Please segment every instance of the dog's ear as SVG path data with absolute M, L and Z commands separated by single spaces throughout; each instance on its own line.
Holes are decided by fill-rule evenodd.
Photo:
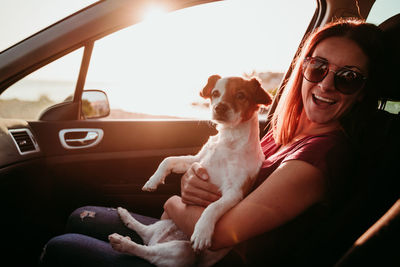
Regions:
M 251 83 L 255 93 L 255 100 L 257 104 L 261 104 L 266 106 L 270 104 L 272 102 L 271 98 L 267 92 L 263 89 L 258 79 L 254 78 L 250 80 Z
M 211 98 L 211 92 L 213 88 L 214 88 L 216 83 L 221 77 L 218 75 L 213 75 L 208 78 L 208 81 L 206 85 L 202 90 L 200 93 L 200 96 L 204 98 Z

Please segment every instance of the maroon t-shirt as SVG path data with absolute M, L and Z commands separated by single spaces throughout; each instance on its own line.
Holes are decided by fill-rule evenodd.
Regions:
M 268 232 L 261 234 L 235 246 L 231 254 L 235 254 L 240 255 L 241 261 L 245 266 L 294 266 L 291 253 L 298 251 L 303 245 L 307 245 L 311 235 L 315 234 L 325 222 L 330 221 L 331 216 L 336 207 L 340 207 L 342 201 L 346 199 L 352 184 L 350 168 L 352 161 L 351 147 L 344 133 L 340 131 L 335 131 L 324 134 L 314 135 L 305 137 L 284 148 L 278 152 L 280 145 L 276 144 L 270 131 L 261 141 L 262 148 L 266 158 L 263 163 L 255 184 L 253 189 L 262 183 L 284 162 L 291 160 L 299 160 L 304 161 L 312 165 L 321 170 L 325 177 L 327 184 L 327 188 L 325 201 L 317 203 L 292 220 Z
M 258 187 L 262 182 L 284 162 L 292 160 L 299 160 L 307 162 L 322 171 L 326 179 L 327 185 L 327 199 L 332 198 L 346 181 L 344 181 L 349 166 L 352 158 L 348 141 L 344 133 L 340 131 L 334 131 L 322 134 L 308 136 L 303 138 L 284 148 L 278 152 L 280 145 L 276 144 L 271 131 L 262 138 L 261 143 L 265 158 L 255 184 L 253 188 Z

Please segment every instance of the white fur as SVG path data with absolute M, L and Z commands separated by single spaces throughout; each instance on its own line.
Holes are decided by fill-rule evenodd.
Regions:
M 205 209 L 197 223 L 189 242 L 188 238 L 177 227 L 171 220 L 162 220 L 150 226 L 145 226 L 137 222 L 125 209 L 119 208 L 118 212 L 123 222 L 130 228 L 136 231 L 144 240 L 145 246 L 136 244 L 127 237 L 123 237 L 117 234 L 109 235 L 110 242 L 114 249 L 122 252 L 139 256 L 158 266 L 211 266 L 228 253 L 230 249 L 224 249 L 214 252 L 207 249 L 211 246 L 212 237 L 216 223 L 222 215 L 243 199 L 245 193 L 243 187 L 249 184 L 248 178 L 254 180 L 262 164 L 264 157 L 259 140 L 259 125 L 257 112 L 247 121 L 241 123 L 241 116 L 232 110 L 230 103 L 226 103 L 229 107 L 227 114 L 227 120 L 222 122 L 216 120 L 218 133 L 210 138 L 197 155 L 193 156 L 185 156 L 169 157 L 163 160 L 156 171 L 144 185 L 143 190 L 154 191 L 160 183 L 164 183 L 166 176 L 172 172 L 183 173 L 187 171 L 193 163 L 198 162 L 207 170 L 212 183 L 218 186 L 222 194 L 221 198 L 211 204 Z M 225 87 L 228 78 L 224 78 L 217 81 L 214 89 L 220 92 L 220 97 L 213 98 L 211 103 L 214 119 L 215 107 L 224 99 Z

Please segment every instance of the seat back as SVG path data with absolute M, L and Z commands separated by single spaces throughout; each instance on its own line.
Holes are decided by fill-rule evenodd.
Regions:
M 386 40 L 387 48 L 389 51 L 389 55 L 387 59 L 389 67 L 387 68 L 389 73 L 387 77 L 384 77 L 389 79 L 389 84 L 380 90 L 380 99 L 385 102 L 386 100 L 395 101 L 400 101 L 400 77 L 398 72 L 399 70 L 398 66 L 400 59 L 400 13 L 393 16 L 382 23 L 379 26 L 384 32 Z
M 397 67 L 400 61 L 400 14 L 396 14 L 379 26 L 383 29 L 388 51 L 387 77 L 382 77 L 383 84 L 379 91 L 380 107 L 370 120 L 369 128 L 364 132 L 362 139 L 363 149 L 359 154 L 358 163 L 356 170 L 356 183 L 357 191 L 348 198 L 344 205 L 337 210 L 332 218 L 316 229 L 306 242 L 294 255 L 296 264 L 312 266 L 333 266 L 346 252 L 363 233 L 385 214 L 400 196 L 400 165 L 398 161 L 400 149 L 400 114 L 391 114 L 383 109 L 387 101 L 400 101 L 400 81 Z
M 400 13 L 383 22 L 379 27 L 384 31 L 387 48 L 387 67 L 385 71 L 389 74 L 382 79 L 386 79 L 386 85 L 379 88 L 380 108 L 371 120 L 371 126 L 364 137 L 363 142 L 365 148 L 360 161 L 359 176 L 362 185 L 360 193 L 352 204 L 356 209 L 349 209 L 353 214 L 349 215 L 358 222 L 353 225 L 354 229 L 352 236 L 353 244 L 342 259 L 335 266 L 353 266 L 371 261 L 383 263 L 382 255 L 386 253 L 387 259 L 398 255 L 388 255 L 395 250 L 390 239 L 399 228 L 400 213 L 399 208 L 400 188 L 400 166 L 398 161 L 400 148 L 400 114 L 392 114 L 384 110 L 387 101 L 400 101 L 400 81 L 397 67 L 400 61 Z M 380 234 L 379 242 L 376 238 L 365 238 L 361 249 L 359 242 L 355 243 L 357 238 L 363 235 L 370 228 L 376 233 L 382 233 L 380 227 L 388 227 L 381 223 L 376 225 L 376 221 L 388 221 L 384 214 L 394 206 L 396 211 L 391 213 L 391 227 L 387 229 L 384 236 Z
M 400 77 L 398 73 L 398 65 L 400 61 L 400 13 L 383 22 L 379 27 L 384 31 L 388 53 L 387 54 L 387 68 L 384 70 L 389 74 L 382 78 L 388 81 L 386 85 L 379 88 L 381 105 L 372 121 L 371 126 L 363 141 L 364 147 L 366 148 L 365 155 L 366 162 L 361 167 L 361 174 L 367 178 L 367 202 L 369 207 L 379 211 L 380 215 L 387 211 L 400 196 L 400 179 L 398 179 L 400 168 L 398 161 L 398 154 L 400 150 L 400 114 L 391 114 L 383 110 L 387 101 L 393 101 L 400 102 Z

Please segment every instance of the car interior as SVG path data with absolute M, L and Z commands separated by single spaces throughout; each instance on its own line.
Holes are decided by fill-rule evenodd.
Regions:
M 75 86 L 66 100 L 45 108 L 37 119 L 9 118 L 0 116 L 0 196 L 3 206 L 0 228 L 4 234 L 1 254 L 5 262 L 10 262 L 9 266 L 36 266 L 44 245 L 52 237 L 63 233 L 68 215 L 78 207 L 89 205 L 113 207 L 121 206 L 140 214 L 157 218 L 162 214 L 164 202 L 171 196 L 180 194 L 180 176 L 172 173 L 164 185 L 155 192 L 143 192 L 141 188 L 164 157 L 174 155 L 195 154 L 216 130 L 207 119 L 127 119 L 107 120 L 110 112 L 108 95 L 99 88 L 87 88 L 85 84 L 96 42 L 113 33 L 140 22 L 138 12 L 146 1 L 123 0 L 118 1 L 104 0 L 95 3 L 40 31 L 0 53 L 0 95 L 6 92 L 8 88 L 33 72 L 77 50 L 82 51 Z M 398 12 L 378 24 L 384 32 L 388 49 L 388 77 L 380 89 L 379 106 L 364 133 L 363 140 L 365 151 L 359 151 L 354 167 L 357 194 L 352 195 L 335 213 L 335 219 L 316 227 L 311 235 L 298 244 L 285 256 L 298 266 L 400 266 L 398 251 L 400 208 L 399 154 L 400 148 L 400 109 L 391 113 L 386 108 L 392 104 L 398 107 L 400 102 L 400 92 L 397 67 L 400 60 L 400 16 Z M 315 11 L 303 36 L 336 17 L 367 17 L 375 0 L 317 0 Z M 268 120 L 275 109 L 283 88 L 283 81 L 291 74 L 291 67 L 289 63 L 268 112 L 260 121 L 261 133 L 268 131 Z M 185 1 L 173 1 L 158 1 L 169 4 L 170 12 L 218 1 L 207 0 Z

